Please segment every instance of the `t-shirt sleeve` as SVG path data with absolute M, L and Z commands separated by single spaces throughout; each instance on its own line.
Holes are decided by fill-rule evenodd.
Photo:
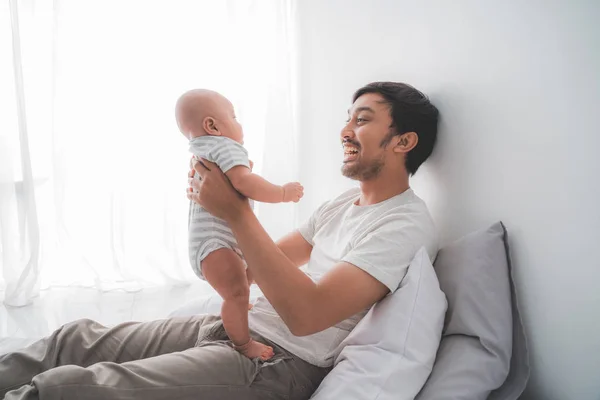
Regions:
M 250 169 L 248 154 L 245 148 L 232 140 L 222 140 L 210 149 L 208 155 L 219 167 L 225 174 L 227 172 L 235 166 L 244 166 Z
M 306 241 L 314 247 L 314 237 L 316 233 L 319 220 L 324 209 L 329 202 L 325 202 L 318 208 L 304 224 L 299 227 L 298 231 Z
M 410 264 L 416 253 L 428 240 L 418 228 L 400 224 L 388 223 L 372 231 L 359 240 L 353 248 L 343 257 L 342 261 L 352 264 L 368 273 L 388 287 L 391 292 L 395 291 L 404 277 Z

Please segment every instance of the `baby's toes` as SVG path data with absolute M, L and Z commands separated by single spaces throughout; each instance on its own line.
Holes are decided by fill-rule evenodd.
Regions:
M 261 358 L 263 361 L 271 358 L 274 356 L 274 352 L 272 347 L 268 346 L 265 346 L 265 348 L 261 355 Z

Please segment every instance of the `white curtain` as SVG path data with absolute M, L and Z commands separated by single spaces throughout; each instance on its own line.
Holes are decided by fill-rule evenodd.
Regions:
M 147 286 L 183 283 L 193 278 L 187 258 L 187 201 L 185 194 L 188 161 L 187 141 L 177 130 L 173 111 L 176 98 L 186 90 L 199 87 L 216 89 L 230 98 L 244 127 L 246 144 L 257 173 L 278 184 L 298 179 L 298 165 L 296 153 L 294 15 L 292 0 L 154 0 L 14 0 L 0 2 L 0 288 L 6 305 L 26 305 L 42 289 L 54 286 L 84 286 L 107 290 L 137 290 Z M 294 228 L 297 222 L 295 205 L 258 205 L 255 211 L 274 239 Z

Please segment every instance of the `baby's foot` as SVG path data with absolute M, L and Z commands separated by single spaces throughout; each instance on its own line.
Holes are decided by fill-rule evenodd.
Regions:
M 268 360 L 273 357 L 274 353 L 272 347 L 266 345 L 256 341 L 251 338 L 249 342 L 241 346 L 234 346 L 234 348 L 242 354 L 251 359 L 259 358 L 263 361 Z

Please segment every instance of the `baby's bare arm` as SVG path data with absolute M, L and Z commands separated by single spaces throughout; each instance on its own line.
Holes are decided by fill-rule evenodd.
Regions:
M 283 186 L 275 185 L 258 175 L 254 174 L 247 168 L 243 166 L 236 166 L 227 172 L 226 175 L 229 179 L 234 187 L 242 194 L 247 197 L 257 201 L 269 203 L 276 203 L 283 202 L 285 191 Z

